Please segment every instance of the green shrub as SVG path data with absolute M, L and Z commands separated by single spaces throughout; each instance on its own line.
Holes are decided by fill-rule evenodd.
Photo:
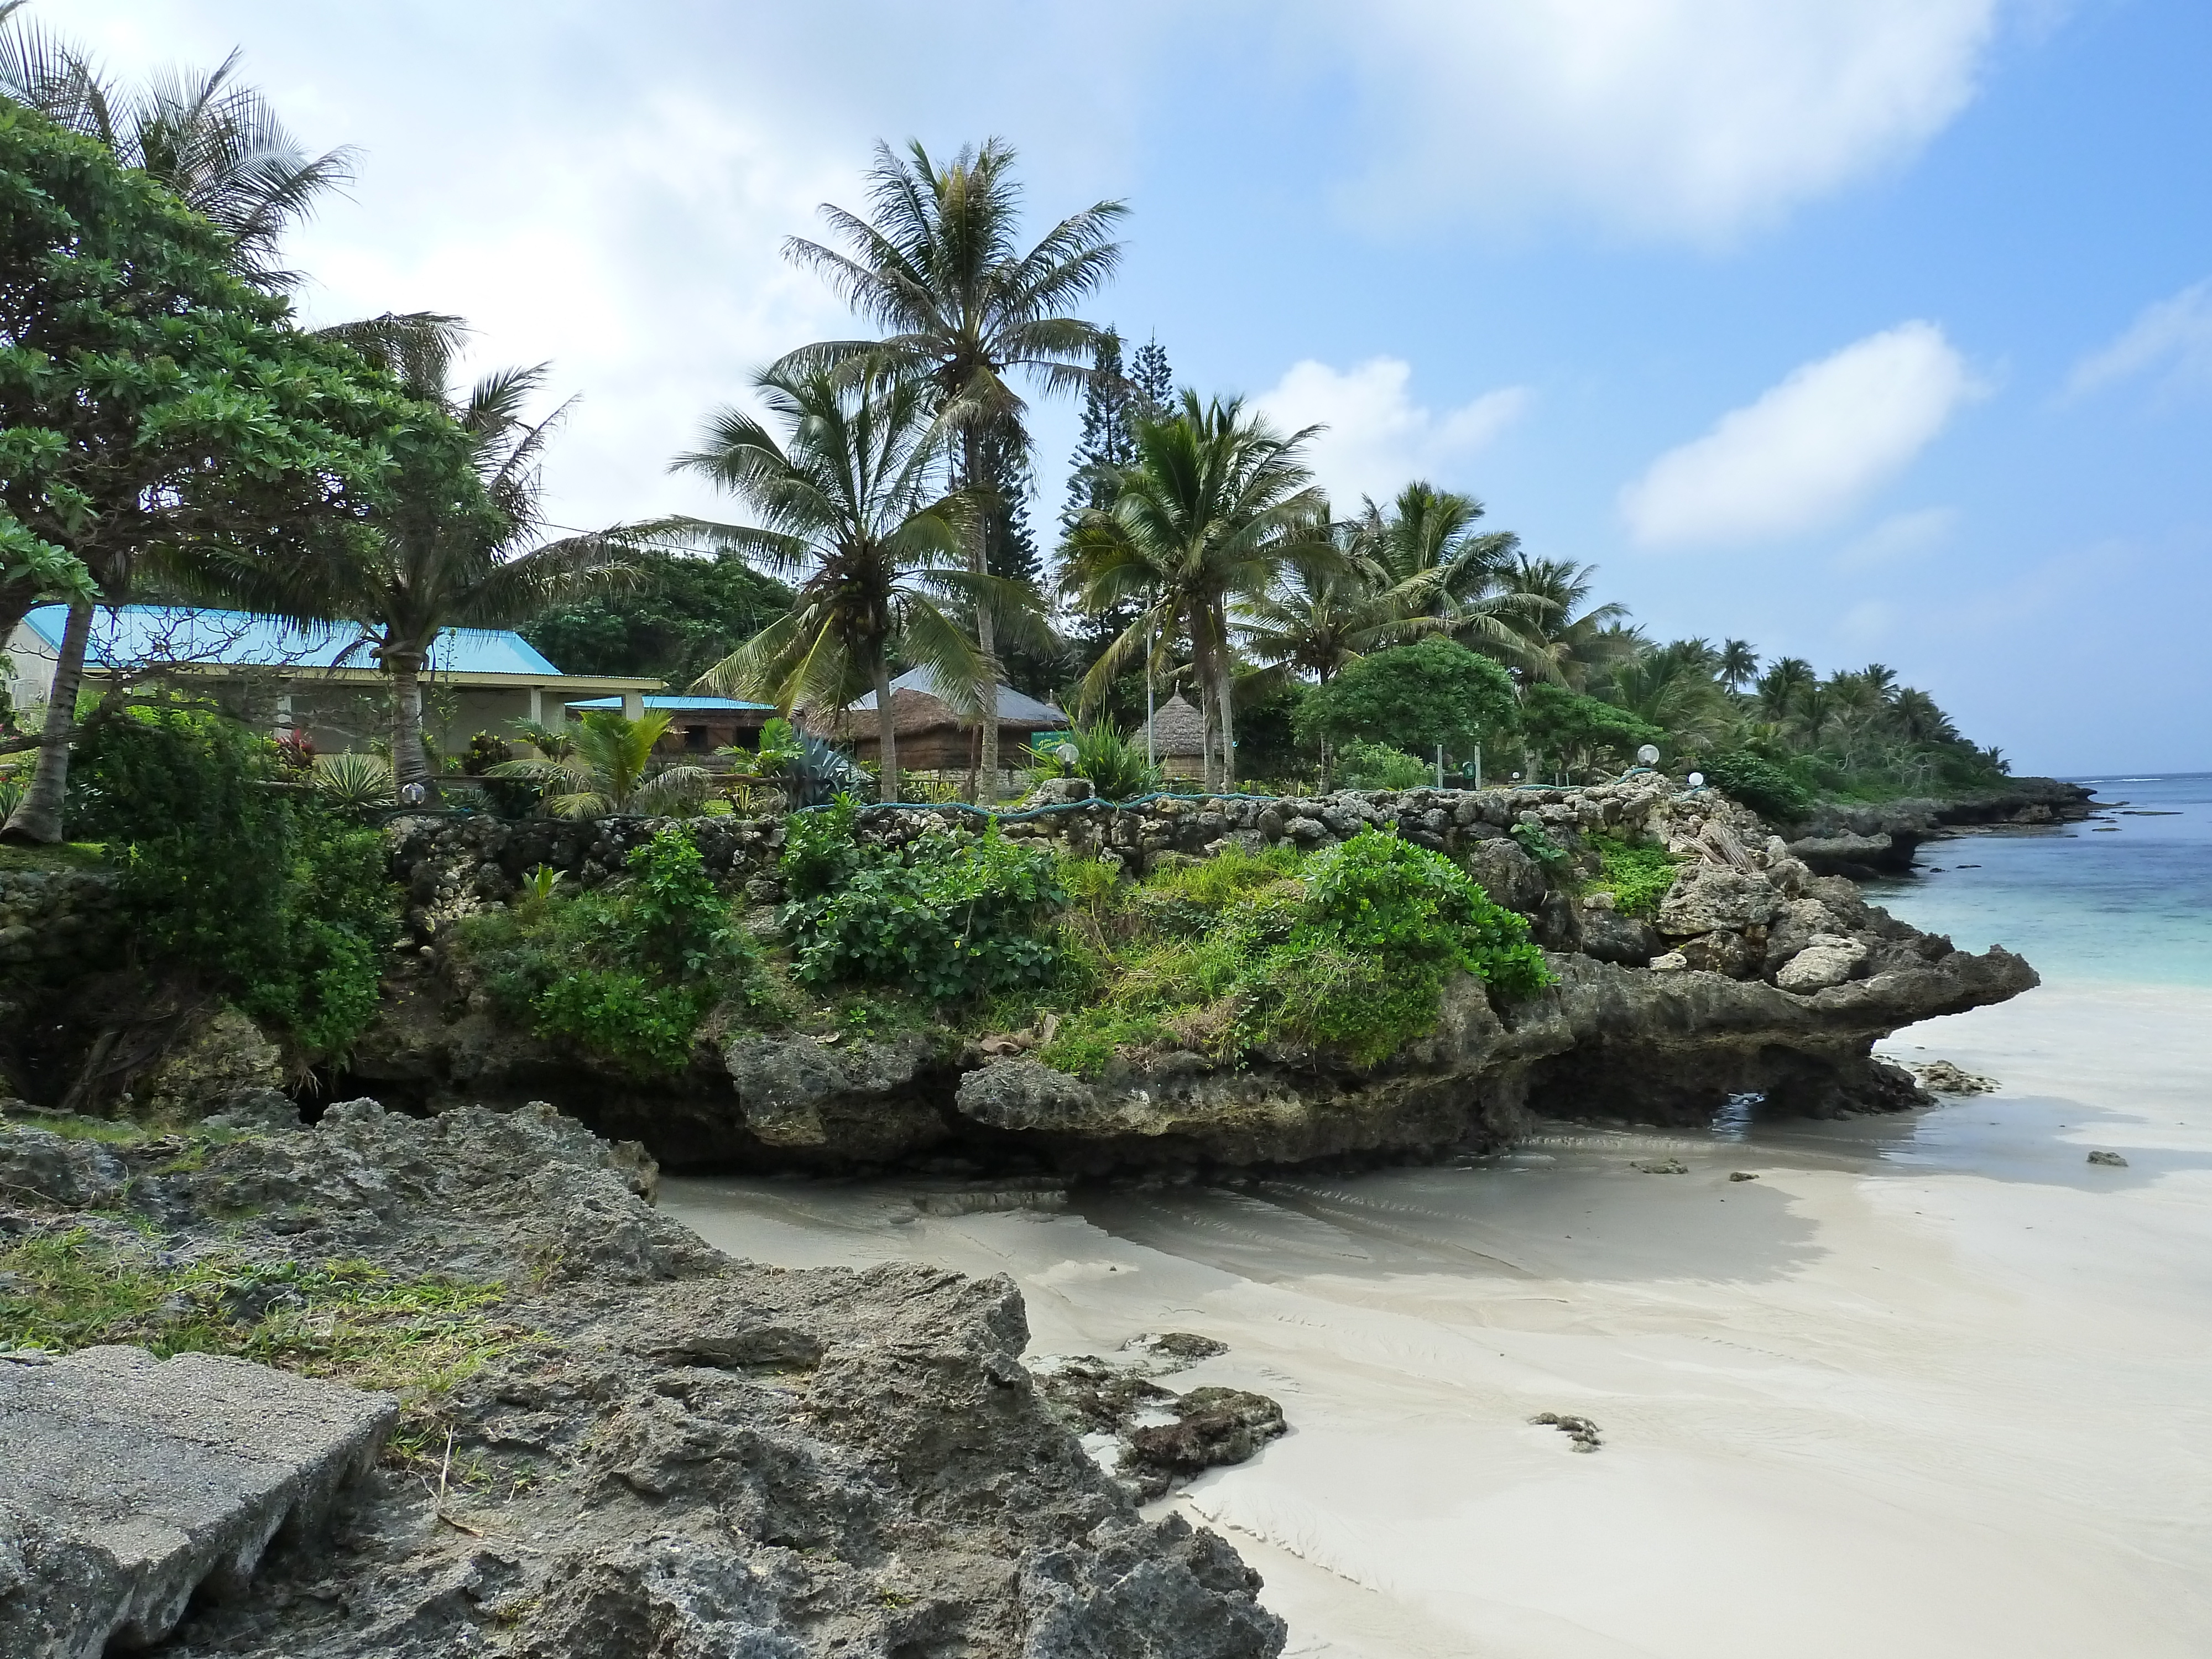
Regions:
M 1060 970 L 1060 951 L 1048 923 L 1070 902 L 1049 851 L 1017 846 L 992 828 L 983 834 L 936 830 L 897 848 L 836 839 L 836 824 L 809 825 L 806 817 L 830 818 L 827 812 L 795 818 L 782 866 L 789 898 L 779 919 L 794 949 L 793 976 L 804 984 L 896 984 L 938 1004 L 967 1002 L 1004 991 L 1048 984 Z
M 1111 801 L 1128 800 L 1161 790 L 1164 782 L 1158 767 L 1147 760 L 1144 746 L 1105 720 L 1086 724 L 1076 723 L 1067 733 L 1050 736 L 1030 750 L 1030 778 L 1034 781 L 1061 777 L 1080 777 L 1089 781 L 1098 797 Z M 1057 752 L 1064 744 L 1078 751 L 1073 761 L 1063 760 Z
M 1708 782 L 1734 799 L 1765 817 L 1783 823 L 1799 823 L 1809 816 L 1815 804 L 1812 790 L 1789 769 L 1748 750 L 1738 750 L 1717 757 L 1704 768 Z
M 696 848 L 681 824 L 669 824 L 628 856 L 624 881 L 570 898 L 559 895 L 557 883 L 532 882 L 514 907 L 465 919 L 459 927 L 460 954 L 482 974 L 487 992 L 509 1011 L 526 1016 L 540 1035 L 564 1038 L 638 1076 L 668 1075 L 684 1068 L 699 1025 L 712 1010 L 735 993 L 760 1006 L 767 999 L 756 948 L 733 920 L 730 902 L 708 878 Z
M 1286 1042 L 1336 1052 L 1356 1064 L 1370 1065 L 1434 1030 L 1446 977 L 1458 969 L 1479 975 L 1504 997 L 1526 997 L 1552 981 L 1540 951 L 1528 939 L 1523 919 L 1497 906 L 1447 857 L 1371 830 L 1310 859 L 1279 850 L 1256 856 L 1236 853 L 1152 878 L 1108 908 L 1086 906 L 1078 915 L 1088 931 L 1068 947 L 1083 972 L 1082 1001 L 1041 1054 L 1047 1063 L 1085 1076 L 1101 1075 L 1117 1048 L 1180 1047 L 1224 1062 L 1263 1044 Z
M 1564 864 L 1571 858 L 1570 854 L 1557 843 L 1540 824 L 1530 823 L 1516 823 L 1509 831 L 1510 836 L 1522 851 L 1548 870 Z
M 328 809 L 313 792 L 283 785 L 275 744 L 222 715 L 173 704 L 133 706 L 93 725 L 73 760 L 69 811 L 72 836 L 102 841 L 122 872 L 122 899 L 134 920 L 136 943 L 154 966 L 180 969 L 204 979 L 316 1056 L 343 1052 L 374 1015 L 382 954 L 395 933 L 395 908 L 380 834 Z
M 1434 784 L 1435 774 L 1432 763 L 1383 744 L 1353 741 L 1344 744 L 1335 756 L 1336 781 L 1342 787 L 1358 790 L 1402 791 Z
M 1601 860 L 1602 875 L 1585 886 L 1585 892 L 1606 891 L 1613 895 L 1618 913 L 1647 919 L 1656 915 L 1660 904 L 1674 881 L 1678 860 L 1662 848 L 1632 845 L 1616 838 L 1595 836 L 1591 842 Z

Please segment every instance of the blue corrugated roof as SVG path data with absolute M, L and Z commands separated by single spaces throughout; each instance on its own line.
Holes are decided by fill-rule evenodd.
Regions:
M 359 629 L 349 624 L 305 623 L 261 615 L 216 609 L 127 605 L 95 612 L 88 663 L 110 668 L 160 659 L 246 667 L 376 667 Z M 432 672 L 561 677 L 561 671 L 516 633 L 504 630 L 450 629 L 441 631 L 429 652 L 428 665 Z M 52 604 L 34 608 L 26 619 L 50 647 L 58 650 L 68 607 Z
M 695 696 L 647 695 L 641 699 L 645 709 L 686 712 L 774 711 L 775 705 L 711 696 Z M 618 696 L 606 696 L 593 699 L 571 702 L 566 704 L 568 708 L 587 710 L 615 710 L 622 708 L 623 700 Z

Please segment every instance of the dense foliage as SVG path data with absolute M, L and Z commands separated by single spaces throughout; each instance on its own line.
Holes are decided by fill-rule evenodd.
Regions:
M 875 984 L 905 988 L 933 1003 L 958 1003 L 1048 983 L 1060 971 L 1060 953 L 1048 924 L 1068 901 L 1049 852 L 1016 845 L 993 829 L 981 835 L 936 830 L 899 848 L 858 842 L 849 803 L 792 818 L 782 866 L 788 898 L 779 919 L 793 948 L 793 977 L 811 985 Z
M 556 605 L 520 629 L 523 635 L 567 673 L 659 678 L 684 688 L 790 607 L 790 590 L 734 556 L 705 557 L 659 550 L 639 550 L 628 559 L 633 575 L 619 590 Z
M 1231 850 L 1198 865 L 1170 870 L 1127 889 L 1097 863 L 1071 860 L 1066 881 L 1079 900 L 1066 928 L 1074 1006 L 1042 1054 L 1048 1063 L 1087 1076 L 1103 1073 L 1116 1049 L 1188 1048 L 1223 1062 L 1270 1044 L 1328 1050 L 1359 1065 L 1376 1062 L 1434 1030 L 1446 976 L 1457 970 L 1478 975 L 1504 997 L 1526 997 L 1551 981 L 1522 917 L 1499 908 L 1447 857 L 1371 830 L 1310 858 L 1280 848 L 1259 856 Z
M 1494 751 L 1520 725 L 1513 682 L 1499 664 L 1448 638 L 1434 637 L 1363 657 L 1305 696 L 1297 716 L 1301 732 L 1314 740 L 1381 743 L 1415 754 L 1431 753 L 1440 744 L 1449 759 L 1468 755 L 1480 744 Z
M 1407 790 L 1435 783 L 1434 763 L 1382 744 L 1354 741 L 1346 744 L 1334 755 L 1334 783 L 1340 787 L 1355 790 Z
M 1792 770 L 1756 754 L 1741 750 L 1715 756 L 1705 764 L 1706 781 L 1735 800 L 1769 818 L 1784 823 L 1801 821 L 1809 814 L 1814 803 L 1814 792 Z
M 1615 909 L 1620 914 L 1640 918 L 1653 918 L 1677 875 L 1677 860 L 1662 847 L 1631 844 L 1614 837 L 1594 836 L 1591 844 L 1599 859 L 1601 874 L 1583 884 L 1585 893 L 1607 892 L 1613 896 Z
M 672 823 L 629 854 L 623 880 L 576 896 L 564 896 L 550 880 L 533 885 L 514 906 L 465 918 L 459 926 L 460 954 L 496 1000 L 544 1036 L 560 1037 L 640 1077 L 680 1072 L 690 1060 L 693 1039 L 708 1014 L 728 997 L 763 1003 L 773 996 L 759 979 L 758 951 L 739 927 L 684 828 Z
M 184 970 L 231 997 L 246 1012 L 274 1024 L 310 1055 L 342 1053 L 374 1016 L 383 952 L 394 933 L 394 908 L 381 836 L 325 807 L 313 789 L 285 787 L 275 745 L 221 715 L 174 706 L 137 706 L 95 723 L 83 742 L 70 793 L 70 831 L 76 838 L 101 842 L 118 868 L 137 945 L 151 967 Z
M 1099 799 L 1124 802 L 1164 788 L 1164 780 L 1158 767 L 1147 759 L 1143 737 L 1125 733 L 1109 720 L 1077 722 L 1067 733 L 1054 735 L 1030 750 L 1032 779 L 1074 777 L 1088 780 Z M 1060 751 L 1063 746 L 1075 750 L 1073 759 L 1063 758 Z

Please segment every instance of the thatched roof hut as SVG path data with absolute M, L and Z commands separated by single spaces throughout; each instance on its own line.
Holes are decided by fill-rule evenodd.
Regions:
M 1151 748 L 1166 777 L 1172 779 L 1202 779 L 1205 775 L 1206 727 L 1203 714 L 1178 691 L 1154 710 L 1151 731 Z
M 962 771 L 975 763 L 980 745 L 980 722 L 960 715 L 940 693 L 930 670 L 917 667 L 891 680 L 891 705 L 902 769 Z M 1061 710 L 1002 684 L 995 688 L 1002 764 L 1025 764 L 1025 750 L 1036 737 L 1067 729 L 1068 719 Z M 809 721 L 809 727 L 850 744 L 856 758 L 872 764 L 878 757 L 876 700 L 872 691 L 853 702 L 827 721 Z

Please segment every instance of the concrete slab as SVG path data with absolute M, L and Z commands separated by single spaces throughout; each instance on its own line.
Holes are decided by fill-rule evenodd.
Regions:
M 313 1532 L 326 1521 L 340 1489 L 371 1465 L 398 1418 L 392 1398 L 230 1358 L 191 1353 L 161 1361 L 138 1347 L 106 1346 L 46 1361 L 0 1356 L 0 1655 L 8 1659 L 98 1659 L 109 1647 L 148 1646 L 173 1631 L 196 1591 L 221 1595 L 243 1586 L 272 1538 Z

